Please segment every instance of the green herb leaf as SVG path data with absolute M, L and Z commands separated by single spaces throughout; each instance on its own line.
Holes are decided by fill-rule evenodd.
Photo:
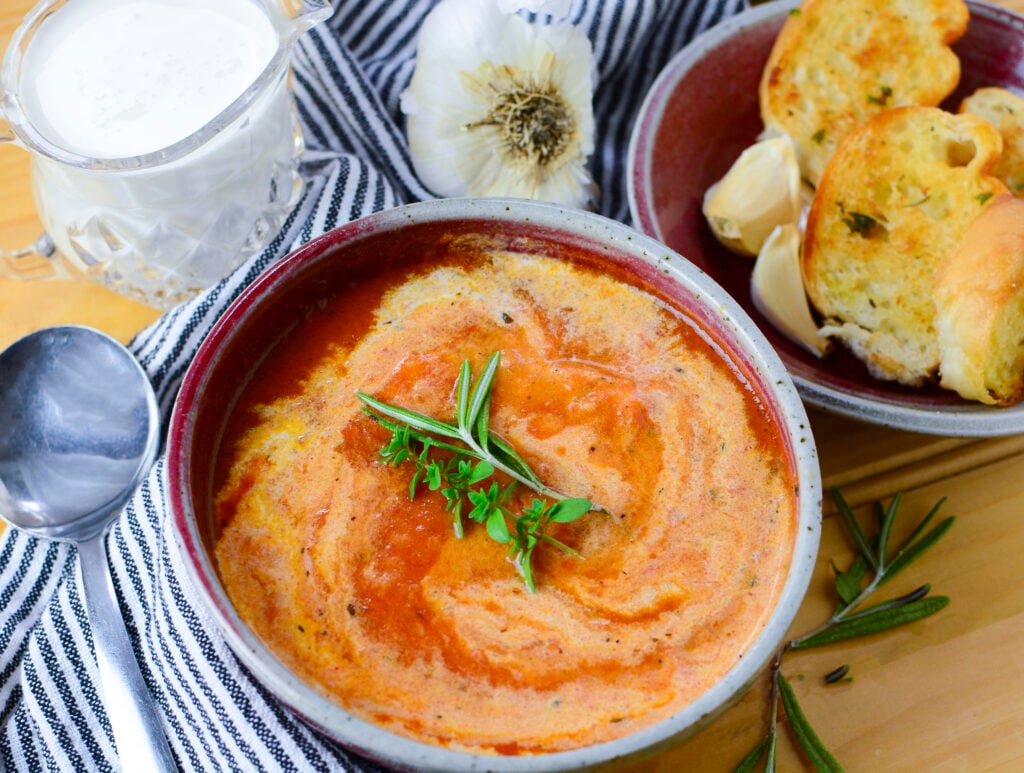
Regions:
M 509 554 L 530 591 L 536 590 L 531 561 L 535 547 L 542 541 L 573 556 L 579 555 L 575 550 L 543 532 L 549 523 L 570 523 L 593 509 L 592 502 L 582 498 L 567 498 L 547 487 L 510 444 L 489 429 L 491 393 L 500 361 L 500 352 L 495 352 L 474 386 L 470 361 L 463 361 L 456 383 L 456 426 L 411 410 L 387 404 L 362 392 L 357 392 L 365 414 L 393 434 L 380 453 L 388 464 L 398 465 L 411 460 L 416 466 L 409 485 L 410 498 L 414 498 L 421 482 L 425 481 L 430 491 L 440 491 L 450 512 L 456 537 L 463 537 L 462 515 L 464 503 L 469 502 L 469 520 L 484 524 L 489 536 L 500 544 L 509 544 Z M 506 502 L 520 483 L 555 501 L 537 499 L 518 516 L 508 511 Z M 509 475 L 513 481 L 502 488 L 493 476 L 499 472 Z M 434 450 L 443 450 L 454 455 L 449 459 L 434 458 Z M 508 518 L 513 518 L 515 529 L 509 529 Z M 487 488 L 473 488 L 489 480 Z
M 462 539 L 464 535 L 464 529 L 461 516 L 463 501 L 461 497 L 453 500 L 449 500 L 448 505 L 448 509 L 452 512 L 452 516 L 454 531 L 457 538 Z
M 430 432 L 456 439 L 461 437 L 456 427 L 411 410 L 389 405 L 359 391 L 356 396 L 379 414 L 404 423 L 415 429 L 425 432 Z
M 858 617 L 843 621 L 822 632 L 793 644 L 793 649 L 803 649 L 825 645 L 848 639 L 877 633 L 927 617 L 943 609 L 949 602 L 948 597 L 938 596 L 925 598 L 894 608 L 885 608 L 864 610 Z
M 931 588 L 930 584 L 926 584 L 921 586 L 909 593 L 897 598 L 871 606 L 857 612 L 846 615 L 843 622 L 849 622 L 876 614 L 881 611 L 898 608 L 919 600 L 927 596 Z
M 491 538 L 500 543 L 505 544 L 509 542 L 511 537 L 504 515 L 500 508 L 494 508 L 488 517 L 486 523 L 486 528 Z
M 442 473 L 440 465 L 436 462 L 432 462 L 425 467 L 425 475 L 428 486 L 431 491 L 436 491 L 441 488 L 442 480 Z
M 588 499 L 580 498 L 575 498 L 571 499 L 567 499 L 556 502 L 548 511 L 548 518 L 551 522 L 560 523 L 571 523 L 591 511 L 592 504 Z
M 956 517 L 950 516 L 937 525 L 923 537 L 911 545 L 909 539 L 906 546 L 900 549 L 890 562 L 884 575 L 879 581 L 879 585 L 885 584 L 916 560 L 941 539 L 952 526 Z
M 479 410 L 474 429 L 476 439 L 482 449 L 486 452 L 489 448 L 490 442 L 493 436 L 489 429 L 489 423 L 491 399 L 488 393 Z
M 860 526 L 855 517 L 851 508 L 837 488 L 833 486 L 831 493 L 841 520 L 848 534 L 852 539 L 860 554 L 874 570 L 878 571 L 878 562 L 874 551 L 869 544 Z
M 490 453 L 499 463 L 519 473 L 528 485 L 535 490 L 545 490 L 542 481 L 518 454 L 513 447 L 498 435 L 491 433 L 490 438 Z
M 783 707 L 799 744 L 815 767 L 820 773 L 842 773 L 843 769 L 836 759 L 828 750 L 817 736 L 798 703 L 794 690 L 780 672 L 778 675 L 779 691 Z
M 520 572 L 527 588 L 531 593 L 536 591 L 536 587 L 532 571 L 532 553 L 535 542 L 515 555 L 514 562 L 517 568 Z
M 460 453 L 467 453 L 462 446 L 456 446 L 428 435 L 381 415 L 365 405 L 362 412 L 386 429 L 393 433 L 393 438 L 381 452 L 381 456 L 385 456 L 388 449 L 395 443 L 397 438 L 409 448 L 413 442 L 422 443 L 429 441 L 433 446 Z
M 848 572 L 841 571 L 832 563 L 835 574 L 835 585 L 837 593 L 845 606 L 854 602 L 861 593 L 862 583 L 866 568 L 866 562 L 859 555 L 857 560 Z
M 495 471 L 493 465 L 486 461 L 480 461 L 473 468 L 471 473 L 467 479 L 467 484 L 472 485 L 478 483 L 492 476 Z
M 878 564 L 880 568 L 884 568 L 888 551 L 888 544 L 893 523 L 903 496 L 898 492 L 890 502 L 888 508 L 882 509 L 880 503 L 878 507 L 880 514 L 880 526 L 877 550 L 878 560 Z
M 462 363 L 456 385 L 456 420 L 458 427 L 463 428 L 471 423 L 467 418 L 471 385 L 472 380 L 470 362 L 466 360 Z
M 469 513 L 469 517 L 473 520 L 480 523 L 484 523 L 488 518 L 495 506 L 498 494 L 497 482 L 491 484 L 490 490 L 472 490 L 468 491 L 468 498 L 474 506 L 473 510 Z
M 489 404 L 489 397 L 500 360 L 500 352 L 495 352 L 490 358 L 473 391 L 469 405 L 465 412 L 465 420 L 460 422 L 460 426 L 468 429 L 475 426 L 484 406 Z M 481 427 L 477 425 L 478 438 L 483 438 L 486 442 L 487 432 L 487 422 L 485 421 Z M 466 380 L 469 381 L 469 366 L 468 361 L 463 364 L 467 375 Z
M 761 759 L 768 747 L 770 739 L 769 735 L 765 735 L 762 739 L 741 761 L 734 770 L 734 773 L 753 773 L 758 763 Z
M 764 773 L 775 773 L 776 765 L 776 753 L 778 734 L 774 729 L 768 734 L 769 744 L 767 752 Z

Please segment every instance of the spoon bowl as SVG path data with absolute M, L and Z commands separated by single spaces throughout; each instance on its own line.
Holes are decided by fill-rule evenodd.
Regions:
M 20 339 L 0 355 L 0 425 L 6 429 L 0 439 L 0 514 L 11 524 L 37 536 L 76 542 L 104 531 L 133 492 L 155 458 L 159 443 L 159 414 L 152 388 L 139 365 L 120 343 L 95 330 L 77 325 L 43 329 Z
M 132 649 L 110 577 L 105 546 L 105 534 L 154 461 L 159 445 L 159 413 L 152 387 L 139 364 L 124 346 L 99 331 L 75 325 L 43 329 L 18 340 L 0 355 L 0 487 L 0 516 L 14 527 L 38 537 L 76 543 L 105 703 L 124 770 L 176 770 L 174 760 Z

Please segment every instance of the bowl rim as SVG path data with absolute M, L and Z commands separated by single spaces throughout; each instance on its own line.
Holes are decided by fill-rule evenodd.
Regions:
M 800 607 L 816 563 L 822 515 L 821 477 L 814 440 L 803 402 L 779 357 L 741 307 L 702 271 L 665 246 L 623 224 L 595 214 L 519 199 L 438 199 L 380 211 L 325 233 L 288 255 L 261 275 L 233 302 L 201 344 L 184 377 L 172 411 L 168 436 L 168 481 L 175 540 L 196 594 L 231 648 L 254 677 L 296 713 L 354 752 L 403 768 L 444 771 L 550 771 L 575 770 L 620 761 L 668 746 L 701 728 L 743 694 L 775 654 Z M 772 399 L 789 444 L 797 496 L 797 524 L 789 570 L 774 609 L 737 663 L 712 687 L 673 716 L 621 738 L 573 750 L 526 756 L 504 757 L 449 750 L 400 736 L 353 716 L 290 672 L 242 621 L 230 603 L 203 544 L 189 491 L 196 409 L 219 355 L 235 340 L 239 320 L 256 312 L 262 304 L 272 304 L 275 287 L 307 271 L 344 244 L 412 224 L 445 221 L 520 222 L 601 243 L 654 265 L 688 289 L 723 321 L 722 331 L 734 337 L 739 354 L 758 372 L 766 397 Z
M 637 229 L 660 241 L 666 240 L 654 212 L 651 179 L 651 160 L 655 134 L 668 102 L 680 82 L 707 52 L 752 27 L 781 19 L 800 5 L 800 0 L 774 0 L 740 12 L 701 34 L 673 56 L 658 75 L 645 96 L 634 122 L 627 150 L 627 196 L 631 219 Z M 933 435 L 968 437 L 996 437 L 1024 433 L 1024 405 L 997 407 L 966 401 L 931 407 L 909 404 L 895 397 L 877 396 L 815 380 L 793 368 L 790 374 L 804 400 L 809 404 L 831 413 L 891 428 Z M 1024 15 L 980 0 L 966 0 L 972 19 L 981 18 L 1024 31 Z

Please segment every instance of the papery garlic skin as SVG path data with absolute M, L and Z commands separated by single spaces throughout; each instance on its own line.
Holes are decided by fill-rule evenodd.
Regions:
M 801 231 L 795 223 L 789 223 L 775 228 L 765 241 L 755 263 L 751 278 L 751 295 L 754 306 L 781 333 L 817 357 L 821 357 L 831 349 L 831 340 L 819 334 L 819 329 L 812 317 L 803 283 L 800 264 Z
M 716 237 L 725 246 L 739 255 L 757 256 L 772 230 L 778 226 L 798 222 L 801 211 L 801 179 L 795 144 L 788 135 L 777 135 L 759 141 L 744 150 L 723 178 L 709 188 L 704 197 L 703 213 Z
M 587 207 L 596 198 L 596 188 L 586 166 L 593 149 L 594 123 L 592 105 L 594 58 L 590 42 L 583 31 L 570 24 L 531 24 L 518 15 L 502 13 L 496 0 L 443 0 L 425 17 L 420 30 L 416 67 L 409 86 L 402 95 L 401 108 L 407 116 L 407 134 L 414 167 L 424 185 L 440 196 L 504 196 L 545 200 L 578 208 Z

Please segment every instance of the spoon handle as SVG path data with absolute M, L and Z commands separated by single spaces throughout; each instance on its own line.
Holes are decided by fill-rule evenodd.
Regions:
M 112 584 L 102 534 L 78 544 L 85 596 L 100 674 L 101 688 L 123 771 L 176 771 L 177 767 L 162 728 L 160 720 L 134 655 Z

